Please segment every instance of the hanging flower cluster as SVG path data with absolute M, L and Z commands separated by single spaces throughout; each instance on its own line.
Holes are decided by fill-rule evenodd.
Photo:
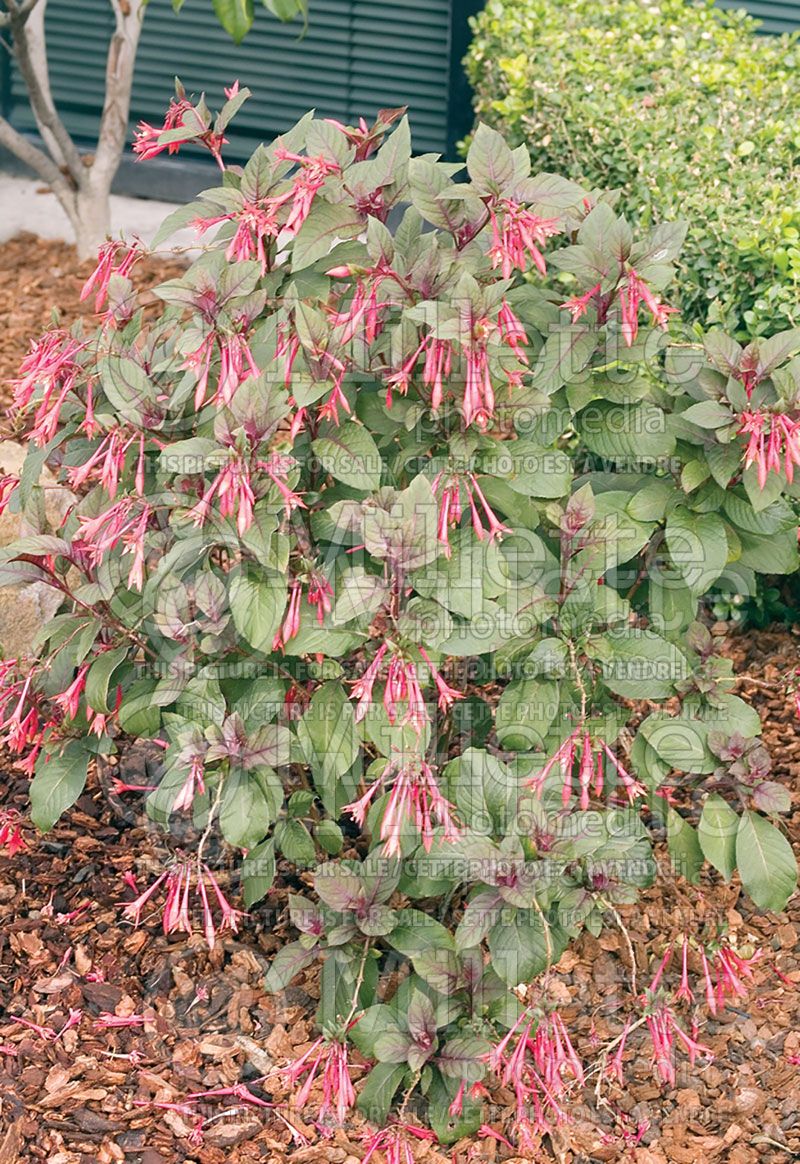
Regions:
M 489 252 L 494 267 L 500 267 L 503 279 L 508 279 L 514 270 L 525 271 L 531 260 L 542 275 L 546 275 L 546 265 L 541 250 L 547 244 L 547 240 L 563 232 L 563 224 L 559 219 L 539 217 L 513 198 L 504 198 L 492 203 L 489 210 L 492 238 Z
M 308 605 L 315 608 L 317 623 L 322 626 L 326 616 L 331 613 L 331 601 L 334 596 L 333 588 L 320 570 L 312 568 L 304 578 L 295 578 L 290 585 L 288 603 L 285 617 L 273 641 L 273 650 L 283 651 L 289 641 L 298 635 L 300 628 L 301 599 L 304 583 L 306 587 L 306 600 Z
M 540 795 L 545 782 L 556 767 L 560 771 L 562 782 L 562 800 L 565 807 L 569 804 L 573 791 L 573 777 L 577 767 L 580 809 L 588 809 L 591 791 L 598 797 L 602 795 L 604 786 L 606 762 L 610 763 L 629 803 L 647 795 L 647 791 L 640 781 L 630 774 L 619 759 L 604 740 L 595 738 L 586 728 L 577 727 L 562 743 L 545 764 L 539 773 L 529 779 L 528 784 Z
M 359 800 L 345 806 L 344 810 L 363 828 L 370 808 L 381 794 L 389 790 L 388 800 L 381 819 L 380 836 L 387 857 L 401 856 L 402 840 L 406 833 L 405 826 L 411 824 L 419 836 L 426 851 L 430 852 L 436 825 L 442 827 L 444 840 L 450 842 L 458 839 L 461 834 L 455 819 L 453 807 L 440 790 L 431 766 L 418 758 L 391 757 L 381 774 Z
M 95 311 L 99 313 L 108 296 L 109 283 L 112 277 L 126 278 L 136 263 L 144 254 L 144 247 L 137 240 L 130 244 L 122 240 L 109 240 L 100 247 L 97 266 L 84 283 L 80 296 L 82 302 L 94 294 L 95 298 Z
M 570 1089 L 584 1083 L 584 1069 L 575 1051 L 561 1016 L 555 1010 L 545 1015 L 525 1009 L 515 1023 L 487 1056 L 488 1065 L 501 1084 L 513 1090 L 515 1099 L 515 1128 L 521 1147 L 530 1149 L 536 1146 L 536 1135 L 545 1133 L 569 1119 L 565 1106 Z
M 352 695 L 358 700 L 355 713 L 356 722 L 362 720 L 368 713 L 374 702 L 373 697 L 374 686 L 382 672 L 384 661 L 388 657 L 384 685 L 383 705 L 390 723 L 409 724 L 420 733 L 429 721 L 428 709 L 422 692 L 417 663 L 407 658 L 388 643 L 383 643 L 362 676 L 353 684 Z M 418 651 L 436 688 L 439 710 L 446 711 L 454 701 L 463 698 L 463 693 L 449 686 L 432 662 L 424 648 L 418 647 Z M 399 709 L 404 703 L 407 707 L 401 719 Z
M 124 874 L 125 884 L 139 896 L 123 905 L 123 916 L 137 927 L 141 923 L 143 911 L 162 891 L 164 896 L 160 906 L 163 932 L 167 934 L 177 932 L 191 934 L 195 931 L 191 898 L 200 903 L 202 914 L 202 932 L 210 948 L 213 949 L 218 935 L 227 931 L 237 933 L 242 913 L 230 905 L 217 880 L 207 865 L 190 859 L 178 859 L 170 868 L 158 876 L 148 888 L 141 892 L 132 873 Z
M 652 291 L 646 281 L 641 278 L 634 269 L 630 269 L 627 278 L 619 292 L 619 297 L 622 320 L 622 332 L 624 340 L 630 348 L 637 339 L 639 328 L 639 309 L 642 302 L 650 313 L 655 326 L 665 330 L 668 325 L 669 316 L 678 310 L 663 303 Z
M 14 809 L 0 810 L 0 848 L 5 848 L 8 857 L 14 857 L 17 852 L 24 850 L 27 846 L 20 827 L 20 814 Z
M 289 1082 L 294 1086 L 305 1076 L 304 1080 L 293 1096 L 293 1103 L 299 1110 L 306 1107 L 313 1088 L 321 1081 L 322 1101 L 318 1114 L 318 1121 L 322 1126 L 332 1121 L 342 1127 L 349 1112 L 355 1106 L 356 1096 L 351 1077 L 351 1066 L 348 1060 L 348 1047 L 346 1039 L 322 1036 L 313 1043 L 311 1047 L 289 1065 L 286 1072 Z
M 461 499 L 462 487 L 466 494 L 472 526 L 476 536 L 480 541 L 499 539 L 505 534 L 511 534 L 512 530 L 500 521 L 488 502 L 474 473 L 454 474 L 442 470 L 432 481 L 433 492 L 439 496 L 438 537 L 445 547 L 445 556 L 450 557 L 452 552 L 449 541 L 449 529 L 459 527 L 463 514 Z
M 396 1123 L 373 1133 L 366 1134 L 364 1143 L 366 1150 L 362 1164 L 367 1164 L 377 1152 L 383 1154 L 387 1164 L 414 1164 L 413 1141 L 436 1142 L 436 1136 L 431 1130 L 409 1123 Z
M 740 415 L 739 433 L 748 438 L 744 461 L 745 469 L 756 464 L 759 486 L 763 489 L 770 473 L 783 474 L 789 483 L 793 482 L 795 466 L 800 466 L 800 420 L 795 420 L 786 415 L 761 411 L 743 411 Z

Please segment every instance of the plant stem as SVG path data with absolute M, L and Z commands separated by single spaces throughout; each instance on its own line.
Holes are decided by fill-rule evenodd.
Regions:
M 637 984 L 637 971 L 634 951 L 630 936 L 621 916 L 615 907 L 604 898 L 598 898 L 599 903 L 611 913 L 616 923 L 622 934 L 627 947 L 631 968 L 631 988 L 634 995 L 638 995 Z

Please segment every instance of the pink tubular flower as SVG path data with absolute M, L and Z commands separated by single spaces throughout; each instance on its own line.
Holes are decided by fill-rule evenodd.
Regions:
M 486 1124 L 482 1124 L 479 1128 L 477 1134 L 479 1138 L 486 1139 L 491 1139 L 508 1147 L 513 1150 L 513 1146 L 509 1140 L 494 1128 Z
M 14 493 L 20 484 L 18 476 L 7 474 L 9 475 L 0 475 L 0 516 L 4 513 Z
M 307 604 L 316 607 L 316 615 L 319 626 L 323 624 L 325 616 L 332 611 L 331 600 L 333 593 L 331 585 L 321 572 L 317 570 L 312 570 L 309 576 L 307 594 Z
M 206 147 L 211 153 L 220 168 L 225 170 L 221 157 L 221 149 L 227 140 L 220 134 L 216 134 L 201 122 L 199 115 L 188 100 L 181 97 L 178 99 L 172 98 L 161 126 L 155 127 L 144 121 L 140 121 L 134 134 L 133 150 L 139 161 L 150 160 L 166 150 L 171 155 L 177 153 L 183 145 L 192 142 Z M 164 143 L 160 141 L 161 136 L 167 132 L 185 128 L 187 136 Z
M 520 349 L 529 342 L 527 334 L 522 324 L 505 299 L 503 299 L 498 315 L 497 321 L 500 335 L 503 342 L 509 346 L 524 364 L 528 364 L 527 355 Z
M 649 990 L 652 994 L 657 991 L 665 970 L 670 962 L 673 951 L 673 946 L 671 942 L 667 947 L 663 956 L 650 983 Z
M 398 704 L 406 703 L 406 712 L 401 723 L 409 724 L 420 734 L 428 721 L 428 714 L 422 691 L 416 666 L 413 662 L 405 660 L 399 655 L 393 655 L 388 665 L 383 703 L 390 723 L 394 724 L 398 719 Z
M 376 1152 L 382 1153 L 387 1164 L 414 1164 L 414 1153 L 409 1139 L 433 1143 L 438 1139 L 432 1130 L 405 1123 L 396 1123 L 365 1136 L 366 1153 L 361 1164 L 369 1164 Z
M 591 302 L 594 298 L 600 294 L 603 285 L 599 282 L 582 295 L 576 295 L 566 301 L 561 305 L 562 309 L 569 310 L 573 324 L 586 313 Z
M 41 386 L 46 394 L 58 389 L 67 380 L 71 386 L 81 369 L 75 362 L 75 357 L 84 347 L 64 330 L 55 329 L 48 332 L 38 340 L 32 341 L 29 353 L 22 361 L 19 377 L 13 381 L 15 407 L 21 409 L 27 406 L 37 386 Z
M 117 777 L 113 777 L 111 781 L 112 790 L 115 794 L 119 795 L 130 792 L 145 792 L 154 791 L 159 785 L 133 784 L 124 781 Z
M 27 846 L 19 826 L 19 813 L 14 809 L 0 811 L 0 847 L 5 847 L 9 857 L 14 857 L 17 852 L 25 850 Z
M 302 590 L 302 581 L 296 578 L 290 584 L 288 605 L 284 620 L 274 637 L 273 650 L 283 650 L 287 642 L 298 635 L 300 627 L 300 610 Z M 318 625 L 323 625 L 325 615 L 331 612 L 331 601 L 333 591 L 328 581 L 320 571 L 312 569 L 307 580 L 307 604 L 316 607 Z
M 487 429 L 495 414 L 495 397 L 490 374 L 485 337 L 472 340 L 465 352 L 466 360 L 466 370 L 463 403 L 464 422 L 468 426 L 474 422 L 482 432 Z
M 128 578 L 128 587 L 141 591 L 144 579 L 144 541 L 152 512 L 151 507 L 135 498 L 129 497 L 115 504 L 107 511 L 94 518 L 79 517 L 80 528 L 76 547 L 80 554 L 84 554 L 95 567 L 102 562 L 106 554 L 122 541 L 124 553 L 132 555 L 132 563 Z
M 382 331 L 382 312 L 389 305 L 389 301 L 378 301 L 378 292 L 380 285 L 388 276 L 379 270 L 367 284 L 363 278 L 358 279 L 354 292 L 345 310 L 337 311 L 330 309 L 329 314 L 329 321 L 337 331 L 336 341 L 343 345 L 349 344 L 357 334 L 361 335 L 367 343 L 372 343 Z
M 342 173 L 339 163 L 321 156 L 306 157 L 288 151 L 280 146 L 274 152 L 275 161 L 292 161 L 299 167 L 293 179 L 292 206 L 289 216 L 284 228 L 290 238 L 296 235 L 309 213 L 315 197 L 318 192 L 324 185 L 330 175 Z
M 591 788 L 598 797 L 602 794 L 605 779 L 604 756 L 610 762 L 622 786 L 623 791 L 630 804 L 639 797 L 646 796 L 647 789 L 627 771 L 619 759 L 603 740 L 593 739 L 587 730 L 578 726 L 563 742 L 537 775 L 528 779 L 527 784 L 533 788 L 536 794 L 540 795 L 545 781 L 557 765 L 560 769 L 562 780 L 562 804 L 568 806 L 572 793 L 573 767 L 579 762 L 578 777 L 580 793 L 580 806 L 583 811 L 588 808 Z
M 417 670 L 417 664 L 405 658 L 399 653 L 392 653 L 387 669 L 383 702 L 389 722 L 394 725 L 398 720 L 398 706 L 405 704 L 406 710 L 401 722 L 412 726 L 419 734 L 428 722 L 428 714 Z M 372 704 L 373 689 L 389 646 L 383 642 L 372 662 L 359 680 L 355 682 L 352 693 L 358 700 L 355 715 L 357 723 L 364 718 Z M 463 694 L 449 687 L 432 663 L 426 652 L 420 648 L 420 653 L 437 688 L 439 708 L 445 711 L 455 699 L 463 698 Z
M 160 127 L 155 127 L 143 121 L 139 122 L 134 137 L 133 152 L 137 154 L 139 160 L 149 160 L 157 156 L 165 150 L 171 155 L 178 152 L 182 143 L 178 141 L 160 145 L 158 139 L 162 133 L 182 126 L 185 113 L 192 108 L 190 102 L 184 99 L 178 100 L 171 98 L 163 123 Z
M 713 982 L 710 968 L 705 949 L 700 947 L 699 953 L 702 969 L 706 1003 L 711 1014 L 715 1016 L 718 1012 L 717 998 Z
M 749 438 L 744 461 L 745 469 L 756 463 L 757 467 L 759 488 L 764 489 L 770 471 L 779 474 L 783 471 L 789 484 L 793 482 L 795 466 L 800 466 L 800 422 L 784 414 L 772 414 L 760 411 L 746 411 L 741 413 L 739 433 Z
M 0 663 L 0 740 L 12 753 L 20 754 L 30 747 L 29 755 L 17 764 L 20 769 L 31 776 L 40 751 L 45 731 L 52 726 L 52 719 L 44 722 L 40 713 L 41 696 L 33 689 L 34 671 L 30 671 L 26 676 L 18 675 L 18 661 L 13 659 Z
M 654 325 L 663 329 L 667 328 L 670 314 L 675 313 L 677 309 L 665 305 L 654 295 L 646 282 L 639 277 L 635 270 L 631 269 L 628 273 L 626 284 L 620 287 L 619 294 L 622 323 L 622 334 L 627 346 L 631 347 L 637 338 L 639 323 L 638 316 L 640 303 L 643 302 L 652 315 Z
M 431 406 L 434 411 L 438 410 L 442 404 L 444 392 L 444 386 L 451 374 L 453 349 L 451 341 L 429 337 L 423 370 L 422 380 L 425 385 L 431 389 Z
M 378 677 L 383 659 L 389 649 L 388 644 L 382 643 L 374 658 L 365 671 L 361 678 L 354 683 L 351 695 L 359 700 L 355 712 L 355 719 L 358 723 L 365 717 L 372 703 L 373 688 Z
M 556 219 L 545 219 L 534 214 L 513 199 L 505 198 L 496 201 L 489 211 L 492 230 L 492 241 L 489 251 L 493 267 L 501 267 L 502 277 L 507 280 L 515 269 L 526 271 L 529 257 L 543 276 L 546 272 L 545 262 L 540 248 L 545 246 L 548 238 L 561 233 L 563 225 Z
M 419 647 L 419 652 L 429 670 L 437 691 L 439 709 L 446 712 L 454 701 L 464 698 L 464 693 L 453 688 L 448 685 L 432 662 L 425 648 Z
M 104 487 L 111 498 L 115 498 L 119 485 L 120 477 L 124 469 L 126 457 L 129 449 L 138 444 L 141 462 L 141 453 L 144 437 L 142 433 L 129 436 L 120 429 L 114 429 L 105 436 L 97 448 L 83 465 L 68 469 L 68 475 L 71 488 L 78 489 L 90 480 L 98 480 Z
M 698 1056 L 702 1054 L 711 1060 L 713 1056 L 712 1050 L 687 1034 L 679 1024 L 676 1017 L 669 1006 L 665 1003 L 645 1018 L 653 1046 L 653 1064 L 656 1075 L 662 1083 L 674 1087 L 676 1080 L 674 1057 L 675 1038 L 687 1050 L 692 1066 Z
M 284 620 L 274 637 L 273 650 L 283 650 L 287 642 L 297 636 L 300 625 L 300 606 L 302 591 L 300 580 L 294 580 L 290 586 L 288 606 Z
M 277 488 L 283 499 L 285 512 L 287 519 L 295 508 L 307 508 L 301 497 L 290 489 L 285 482 L 285 477 L 296 467 L 297 462 L 291 455 L 274 453 L 269 456 L 266 460 L 257 462 L 256 467 L 266 473 L 273 485 Z
M 288 323 L 284 322 L 278 326 L 278 341 L 276 347 L 276 358 L 284 361 L 284 381 L 286 388 L 290 387 L 295 364 L 301 353 L 311 377 L 319 383 L 329 380 L 332 384 L 331 394 L 318 410 L 319 419 L 327 419 L 338 426 L 340 407 L 349 415 L 352 408 L 341 387 L 349 366 L 340 356 L 342 344 L 319 341 L 315 346 L 304 347 Z M 299 431 L 307 410 L 302 407 L 292 424 L 292 437 Z M 290 404 L 297 404 L 290 396 Z
M 600 745 L 603 751 L 613 766 L 623 788 L 624 793 L 630 804 L 638 798 L 647 796 L 647 790 L 645 786 L 628 772 L 619 759 L 611 750 L 605 742 L 601 740 Z M 602 766 L 598 765 L 597 769 L 599 788 L 596 783 L 595 789 L 598 795 L 602 790 Z
M 318 1117 L 320 1122 L 327 1123 L 333 1117 L 338 1125 L 343 1125 L 348 1113 L 354 1106 L 356 1097 L 351 1078 L 347 1043 L 342 1039 L 321 1037 L 286 1070 L 290 1083 L 294 1086 L 302 1076 L 307 1076 L 293 1098 L 294 1106 L 301 1109 L 305 1106 L 320 1071 L 322 1076 L 322 1101 Z
M 746 998 L 749 992 L 748 987 L 743 980 L 751 979 L 753 975 L 752 964 L 760 958 L 762 952 L 758 951 L 749 958 L 743 958 L 727 945 L 722 945 L 716 951 L 714 958 L 714 968 L 716 976 L 715 998 L 718 1005 L 723 1006 L 726 995 L 732 998 Z
M 613 1057 L 605 1063 L 605 1074 L 612 1078 L 616 1079 L 620 1086 L 624 1086 L 624 1077 L 623 1058 L 628 1036 L 632 1025 L 632 1020 L 628 1018 L 622 1031 L 616 1051 Z
M 550 1131 L 552 1126 L 567 1123 L 568 1115 L 562 1103 L 571 1084 L 583 1085 L 584 1072 L 561 1018 L 557 1012 L 541 1017 L 527 1009 L 486 1057 L 492 1071 L 502 1085 L 513 1089 L 516 1103 L 516 1129 L 522 1147 L 531 1148 L 534 1144 L 534 1132 L 541 1134 Z
M 95 311 L 99 312 L 107 296 L 110 279 L 115 274 L 123 277 L 127 276 L 134 265 L 143 253 L 139 242 L 128 243 L 124 241 L 110 239 L 99 248 L 97 266 L 84 284 L 80 296 L 82 302 L 93 293 L 95 294 Z
M 432 490 L 434 494 L 438 493 L 441 486 L 437 527 L 437 538 L 444 545 L 446 557 L 451 557 L 452 552 L 449 542 L 449 529 L 459 526 L 462 516 L 462 508 L 460 498 L 460 478 L 456 475 L 448 477 L 445 473 L 439 473 L 432 483 Z M 447 482 L 442 488 L 443 481 Z
M 135 926 L 138 927 L 144 907 L 154 896 L 160 886 L 167 879 L 167 872 L 161 874 L 151 886 L 137 897 L 133 902 L 122 903 L 124 916 L 129 920 L 133 921 Z M 126 873 L 123 878 L 130 887 L 136 891 L 137 887 L 133 874 Z
M 24 1026 L 34 1031 L 47 1041 L 57 1041 L 66 1032 L 79 1024 L 83 1015 L 82 1010 L 70 1008 L 67 1019 L 60 1029 L 56 1031 L 53 1027 L 44 1026 L 18 1016 L 10 1016 L 11 1021 Z
M 201 795 L 205 794 L 204 773 L 204 760 L 202 755 L 197 754 L 192 756 L 186 778 L 172 806 L 172 811 L 190 810 L 193 804 L 196 795 Z
M 511 534 L 513 531 L 499 520 L 486 499 L 474 473 L 468 473 L 464 482 L 468 498 L 473 528 L 478 539 L 483 540 L 486 536 L 492 542 L 495 538 L 502 540 L 503 534 Z M 480 513 L 474 499 L 476 494 L 484 516 L 488 524 L 488 530 L 484 527 Z
M 76 676 L 66 690 L 55 696 L 54 701 L 69 717 L 74 719 L 79 712 L 81 697 L 85 689 L 87 676 L 91 663 L 85 663 L 80 667 Z
M 198 377 L 194 401 L 197 411 L 205 404 L 213 357 L 218 353 L 220 362 L 217 386 L 212 399 L 215 404 L 230 404 L 238 388 L 247 379 L 260 373 L 244 333 L 249 321 L 244 317 L 240 320 L 241 330 L 222 334 L 212 331 L 207 334 L 195 350 L 186 356 L 184 366 Z
M 216 495 L 219 502 L 220 516 L 226 518 L 236 513 L 238 534 L 242 537 L 252 524 L 255 497 L 251 482 L 251 472 L 250 467 L 241 454 L 235 453 L 221 469 L 198 503 L 191 509 L 192 521 L 198 527 L 204 526 L 211 512 L 211 503 Z
M 348 812 L 363 829 L 369 809 L 379 793 L 385 792 L 391 781 L 389 798 L 380 824 L 380 837 L 385 845 L 385 855 L 390 858 L 401 855 L 401 842 L 406 824 L 411 823 L 421 837 L 426 852 L 430 852 L 436 823 L 442 827 L 445 841 L 451 842 L 458 839 L 461 833 L 455 821 L 453 805 L 442 795 L 431 767 L 421 759 L 396 757 L 388 761 L 383 772 L 360 799 L 344 807 L 343 811 Z
M 504 300 L 495 322 L 487 316 L 477 316 L 470 305 L 464 305 L 460 315 L 460 329 L 464 363 L 464 385 L 462 409 L 466 426 L 474 423 L 481 431 L 486 431 L 495 415 L 495 394 L 490 368 L 489 343 L 493 340 L 495 350 L 500 351 L 497 341 L 511 348 L 517 360 L 517 367 L 503 365 L 503 373 L 510 388 L 519 387 L 528 362 L 527 356 L 520 345 L 528 339 L 521 324 Z
M 318 409 L 319 419 L 331 421 L 334 425 L 339 426 L 339 408 L 343 409 L 345 413 L 351 414 L 351 407 L 341 387 L 345 369 L 343 363 L 341 373 L 335 377 L 330 396 Z
M 291 383 L 293 367 L 301 348 L 300 339 L 286 322 L 278 325 L 278 337 L 276 346 L 275 357 L 284 361 L 284 386 L 288 388 Z
M 169 870 L 160 875 L 153 884 L 132 902 L 123 903 L 123 915 L 138 927 L 144 907 L 152 900 L 159 889 L 164 885 L 166 891 L 162 909 L 162 926 L 164 933 L 179 932 L 190 934 L 194 931 L 191 914 L 190 893 L 194 881 L 194 896 L 201 902 L 203 918 L 202 930 L 210 949 L 214 948 L 217 934 L 226 931 L 237 932 L 241 911 L 233 908 L 225 897 L 216 879 L 207 865 L 195 865 L 187 859 L 177 861 Z M 137 887 L 133 875 L 125 875 L 126 883 L 136 892 Z M 214 916 L 218 911 L 219 919 Z
M 406 396 L 417 361 L 422 352 L 429 346 L 429 337 L 425 337 L 418 345 L 411 355 L 405 358 L 399 369 L 393 370 L 386 378 L 386 404 L 389 409 L 392 405 L 393 391 L 398 391 L 401 395 Z M 441 402 L 440 398 L 437 404 L 432 406 L 436 409 Z
M 62 329 L 53 329 L 37 341 L 32 342 L 30 351 L 21 364 L 19 377 L 13 381 L 14 407 L 18 412 L 26 409 L 38 391 L 30 439 L 39 446 L 46 444 L 54 437 L 58 427 L 61 410 L 69 394 L 75 389 L 83 370 L 76 358 L 86 345 L 79 342 Z
M 276 239 L 281 230 L 277 217 L 277 210 L 292 196 L 288 193 L 280 197 L 264 198 L 254 203 L 244 198 L 241 208 L 218 216 L 196 219 L 193 224 L 196 230 L 202 233 L 225 222 L 236 223 L 236 230 L 226 249 L 226 258 L 232 262 L 254 260 L 259 262 L 264 274 L 268 264 L 267 248 L 271 240 Z
M 689 984 L 688 971 L 688 955 L 689 943 L 688 938 L 684 936 L 682 944 L 681 969 L 681 979 L 679 987 L 674 996 L 675 1000 L 684 1000 L 690 1003 L 694 1002 L 694 995 Z

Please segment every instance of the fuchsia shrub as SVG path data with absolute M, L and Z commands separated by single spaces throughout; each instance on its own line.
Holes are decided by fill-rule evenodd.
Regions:
M 528 152 L 479 127 L 464 176 L 432 156 L 413 157 L 402 110 L 352 128 L 309 116 L 239 169 L 224 165 L 224 125 L 247 94 L 234 86 L 218 120 L 180 93 L 162 129 L 141 126 L 136 147 L 142 158 L 195 141 L 213 152 L 223 180 L 169 217 L 159 237 L 194 223 L 205 247 L 183 276 L 156 287 L 159 309 L 142 310 L 127 275 L 143 248 L 110 241 L 85 289 L 99 312 L 96 328 L 52 331 L 32 346 L 15 387 L 17 423 L 31 443 L 21 479 L 3 481 L 2 497 L 35 531 L 4 553 L 3 581 L 43 581 L 63 593 L 64 609 L 43 631 L 32 658 L 2 664 L 2 739 L 31 778 L 32 821 L 45 830 L 80 796 L 90 764 L 145 736 L 164 749 L 159 775 L 115 790 L 145 797 L 147 812 L 180 846 L 158 875 L 129 874 L 124 914 L 132 923 L 205 934 L 210 945 L 248 924 L 220 850 L 240 854 L 244 910 L 257 911 L 279 867 L 313 870 L 314 893 L 289 896 L 297 937 L 274 957 L 267 984 L 281 991 L 303 967 L 322 961 L 321 1036 L 286 1076 L 324 1128 L 342 1122 L 356 1101 L 382 1127 L 367 1148 L 405 1162 L 414 1139 L 454 1138 L 486 1126 L 483 1104 L 499 1081 L 516 1095 L 515 1143 L 524 1148 L 567 1113 L 569 1095 L 598 1074 L 617 1087 L 631 1041 L 648 1030 L 657 1078 L 674 1084 L 676 1050 L 691 1060 L 708 1052 L 687 1009 L 700 981 L 710 1012 L 744 992 L 756 953 L 713 931 L 687 939 L 642 992 L 631 966 L 631 1014 L 590 1073 L 546 992 L 550 969 L 582 929 L 597 934 L 654 879 L 653 835 L 665 835 L 676 871 L 693 880 L 706 860 L 727 880 L 736 872 L 759 907 L 781 909 L 795 887 L 795 862 L 776 815 L 790 807 L 759 738 L 758 715 L 731 691 L 731 670 L 697 616 L 703 594 L 725 573 L 744 586 L 756 571 L 789 572 L 798 568 L 795 514 L 800 333 L 790 332 L 745 349 L 721 334 L 679 338 L 666 297 L 684 231 L 669 223 L 636 240 L 609 196 L 530 169 Z M 47 464 L 77 495 L 61 529 L 45 528 L 39 477 Z M 356 1092 L 350 1072 L 354 1049 L 371 1068 Z M 382 989 L 398 960 L 407 968 L 391 998 Z M 631 731 L 633 698 L 653 708 Z

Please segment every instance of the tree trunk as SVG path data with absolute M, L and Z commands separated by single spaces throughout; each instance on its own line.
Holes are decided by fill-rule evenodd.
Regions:
M 134 67 L 143 14 L 143 0 L 110 0 L 116 19 L 116 26 L 110 42 L 107 56 L 105 100 L 93 163 L 81 177 L 75 201 L 76 212 L 72 220 L 75 231 L 78 257 L 82 259 L 93 256 L 111 230 L 110 190 L 126 140 Z
M 116 20 L 107 55 L 105 99 L 94 157 L 83 159 L 55 109 L 50 88 L 45 33 L 46 0 L 31 0 L 14 9 L 0 26 L 11 25 L 15 58 L 28 92 L 45 151 L 25 140 L 4 118 L 0 116 L 0 143 L 29 165 L 49 184 L 68 216 L 74 230 L 79 259 L 93 258 L 111 230 L 110 189 L 125 145 L 135 59 L 146 0 L 109 0 Z
M 79 260 L 94 258 L 99 248 L 111 231 L 110 202 L 110 183 L 87 182 L 75 197 L 75 214 L 71 219 L 76 238 L 76 244 Z

